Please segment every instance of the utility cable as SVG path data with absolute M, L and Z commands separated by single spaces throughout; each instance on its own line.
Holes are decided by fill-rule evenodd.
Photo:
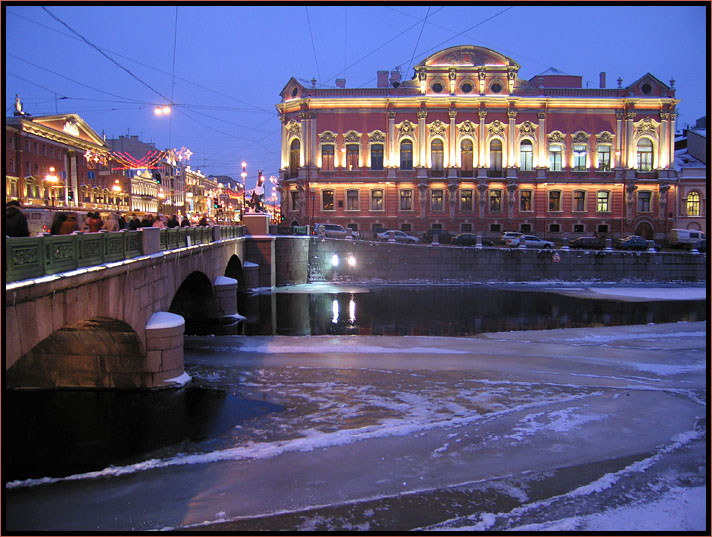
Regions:
M 407 68 L 406 73 L 409 73 L 412 62 L 416 54 L 417 49 L 426 23 L 430 12 L 431 6 L 428 6 L 428 10 L 424 19 L 423 18 L 423 23 L 414 48 L 413 53 L 410 60 Z
M 321 83 L 321 78 L 319 66 L 317 56 L 312 28 L 311 24 L 308 10 L 308 6 L 305 6 L 305 10 L 309 28 L 313 52 L 316 66 L 318 79 Z

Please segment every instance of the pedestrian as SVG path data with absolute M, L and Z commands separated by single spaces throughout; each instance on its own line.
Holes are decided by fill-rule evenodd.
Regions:
M 200 220 L 198 225 L 201 226 L 208 226 L 207 215 L 204 214 Z
M 63 222 L 59 232 L 59 234 L 64 235 L 71 234 L 74 232 L 79 230 L 77 215 L 75 212 L 70 212 L 66 214 L 66 220 Z
M 52 223 L 50 229 L 50 233 L 53 235 L 60 235 L 62 227 L 64 223 L 67 219 L 67 214 L 63 212 L 58 212 L 54 214 Z
M 122 230 L 127 229 L 128 225 L 123 215 L 119 215 L 118 219 L 119 229 L 120 230 Z
M 91 232 L 98 232 L 102 227 L 103 223 L 100 216 L 98 212 L 88 212 L 84 227 L 84 231 Z
M 163 215 L 159 213 L 153 223 L 153 227 L 162 229 L 166 227 L 166 226 Z
M 143 228 L 152 227 L 153 225 L 153 217 L 150 213 L 146 213 L 141 221 L 140 227 Z
M 190 220 L 186 217 L 188 216 L 184 216 L 182 221 L 181 223 L 181 227 L 190 227 Z
M 103 224 L 102 229 L 108 231 L 119 231 L 119 226 L 117 217 L 115 213 L 109 213 L 107 220 Z
M 179 227 L 180 225 L 179 220 L 178 222 L 177 217 L 174 213 L 169 220 L 168 219 L 167 226 L 168 228 L 172 228 Z
M 5 224 L 5 232 L 7 237 L 29 237 L 29 232 L 26 215 L 22 212 L 20 202 L 16 200 L 12 200 L 6 203 Z
M 132 219 L 129 221 L 128 225 L 128 229 L 131 230 L 137 230 L 140 226 L 141 228 L 141 222 L 138 218 L 136 214 L 133 214 Z

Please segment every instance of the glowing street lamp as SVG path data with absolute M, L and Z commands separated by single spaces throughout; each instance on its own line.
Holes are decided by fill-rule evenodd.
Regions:
M 242 174 L 241 172 L 243 191 L 243 196 L 241 212 L 241 222 L 242 224 L 243 216 L 245 211 L 245 207 L 246 199 L 245 201 L 246 193 L 245 195 L 246 187 L 246 178 L 247 174 L 246 169 L 247 164 L 244 160 L 242 163 Z
M 55 204 L 55 200 L 54 189 L 59 180 L 59 179 L 55 174 L 55 167 L 50 167 L 47 175 L 46 175 L 44 180 L 49 183 L 50 194 L 52 201 L 52 208 Z
M 162 115 L 170 115 L 172 110 L 170 106 L 166 105 L 162 105 L 164 106 L 156 106 L 154 110 L 154 114 L 159 116 Z

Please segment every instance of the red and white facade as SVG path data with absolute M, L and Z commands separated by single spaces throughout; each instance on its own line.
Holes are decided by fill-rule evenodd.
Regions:
M 282 125 L 280 188 L 285 225 L 337 223 L 365 233 L 382 229 L 400 229 L 417 235 L 433 227 L 455 232 L 471 231 L 494 237 L 507 230 L 531 232 L 550 239 L 598 234 L 615 237 L 636 233 L 652 239 L 663 239 L 679 214 L 678 175 L 674 168 L 675 90 L 648 73 L 627 87 L 606 88 L 602 72 L 600 88 L 582 88 L 581 77 L 548 72 L 526 81 L 518 77 L 519 66 L 514 60 L 488 48 L 460 45 L 437 52 L 415 67 L 414 79 L 400 83 L 400 73 L 379 71 L 377 88 L 316 88 L 305 87 L 292 77 L 283 89 L 278 109 Z

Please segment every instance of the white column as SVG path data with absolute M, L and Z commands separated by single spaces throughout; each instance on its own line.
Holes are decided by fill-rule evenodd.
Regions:
M 633 142 L 633 121 L 636 115 L 636 112 L 627 112 L 626 117 L 626 149 L 625 147 L 626 160 L 625 165 L 629 168 L 633 168 L 636 166 L 635 153 L 635 146 Z
M 624 112 L 621 110 L 616 110 L 616 119 L 617 117 L 616 125 L 615 158 L 614 167 L 623 167 L 623 162 L 625 161 L 625 157 L 622 149 L 623 135 L 622 124 L 622 120 L 624 116 Z
M 661 121 L 659 145 L 658 152 L 659 154 L 657 163 L 660 168 L 669 168 L 669 152 L 668 129 L 668 123 L 669 113 L 660 112 Z
M 515 131 L 516 127 L 516 122 L 517 110 L 508 110 L 507 114 L 509 119 L 508 137 L 507 144 L 507 161 L 505 166 L 503 163 L 503 167 L 514 167 L 516 163 L 515 149 L 516 137 Z
M 486 167 L 486 160 L 485 158 L 486 154 L 485 152 L 486 148 L 485 123 L 487 112 L 486 110 L 479 110 L 478 114 L 480 118 L 479 129 L 479 137 L 478 150 L 479 158 L 478 167 Z
M 449 136 L 449 158 L 448 167 L 455 167 L 457 164 L 457 150 L 456 121 L 457 111 L 450 109 L 449 112 L 450 121 Z
M 419 158 L 418 167 L 427 167 L 426 150 L 427 141 L 426 130 L 426 124 L 427 110 L 418 110 L 417 114 L 418 120 L 418 152 Z
M 537 139 L 538 141 L 538 161 L 537 166 L 542 167 L 546 166 L 547 160 L 547 142 L 546 119 L 546 114 L 542 112 L 538 113 L 539 125 L 539 131 Z
M 309 139 L 307 135 L 308 112 L 302 111 L 300 114 L 300 123 L 301 127 L 300 132 L 300 165 L 305 168 L 308 164 L 307 160 L 309 155 L 308 150 L 308 141 Z

